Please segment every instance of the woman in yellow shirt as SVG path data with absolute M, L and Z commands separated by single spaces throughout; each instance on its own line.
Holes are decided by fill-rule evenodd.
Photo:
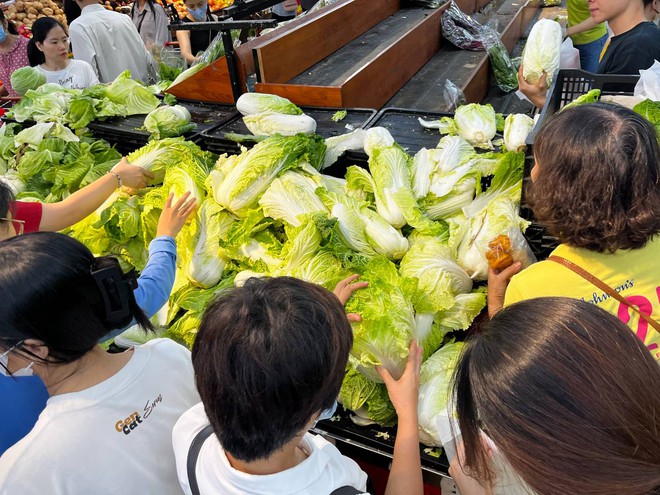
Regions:
M 660 361 L 660 334 L 647 319 L 660 321 L 660 153 L 657 131 L 652 124 L 631 110 L 614 105 L 590 104 L 565 110 L 553 117 L 540 131 L 535 142 L 535 165 L 532 171 L 528 199 L 538 221 L 560 240 L 561 244 L 552 254 L 572 262 L 628 301 L 624 304 L 571 269 L 553 260 L 540 261 L 521 272 L 518 263 L 498 273 L 489 273 L 489 312 L 492 316 L 501 308 L 522 300 L 546 296 L 564 296 L 582 300 L 598 306 L 615 315 L 632 329 L 656 359 Z

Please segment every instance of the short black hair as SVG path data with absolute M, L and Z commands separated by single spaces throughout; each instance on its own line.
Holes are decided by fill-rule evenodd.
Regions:
M 332 406 L 339 393 L 353 339 L 351 327 L 341 303 L 335 295 L 320 286 L 290 277 L 250 279 L 243 286 L 222 294 L 208 307 L 203 317 L 192 351 L 192 357 L 197 387 L 211 425 L 224 449 L 234 457 L 246 462 L 267 458 L 300 433 L 314 415 Z
M 123 315 L 120 320 L 109 321 L 102 293 L 91 272 L 107 268 L 119 269 L 119 263 L 115 258 L 107 257 L 96 258 L 83 244 L 67 235 L 49 232 L 38 232 L 10 238 L 0 242 L 0 335 L 0 349 L 7 349 L 26 339 L 35 339 L 43 342 L 49 349 L 48 363 L 64 364 L 76 361 L 93 348 L 101 338 L 113 330 L 126 327 L 133 319 L 145 329 L 153 330 L 153 326 L 137 305 L 132 291 L 122 293 L 127 296 L 129 313 Z M 115 301 L 111 293 L 107 297 Z
M 641 248 L 660 232 L 660 153 L 657 130 L 648 120 L 631 110 L 618 105 L 594 103 L 567 109 L 553 116 L 541 129 L 535 140 L 534 155 L 540 169 L 537 180 L 527 185 L 528 201 L 538 221 L 563 243 L 597 252 L 614 252 L 618 250 Z

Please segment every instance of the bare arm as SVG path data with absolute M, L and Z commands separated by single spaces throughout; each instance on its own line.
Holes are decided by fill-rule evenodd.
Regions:
M 567 27 L 566 32 L 566 36 L 572 36 L 592 29 L 600 25 L 596 22 L 590 17 L 584 21 L 580 23 L 573 26 Z
M 414 340 L 411 345 L 405 371 L 399 380 L 395 381 L 384 368 L 376 368 L 387 387 L 389 395 L 398 415 L 398 424 L 392 464 L 386 489 L 385 495 L 423 495 L 423 483 L 419 448 L 418 417 L 418 393 L 420 372 L 422 357 L 422 349 Z
M 39 229 L 41 231 L 58 231 L 68 227 L 85 218 L 96 210 L 118 188 L 119 182 L 115 174 L 119 175 L 123 185 L 132 188 L 141 188 L 147 186 L 147 180 L 151 175 L 142 168 L 131 165 L 124 158 L 112 169 L 113 173 L 108 173 L 94 182 L 76 192 L 59 203 L 43 204 L 42 218 Z
M 195 55 L 191 52 L 190 31 L 176 31 L 176 36 L 181 52 L 181 54 L 189 64 L 194 63 L 196 59 Z

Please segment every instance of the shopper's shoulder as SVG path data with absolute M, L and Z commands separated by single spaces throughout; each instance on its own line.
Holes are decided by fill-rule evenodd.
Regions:
M 190 359 L 190 351 L 182 345 L 168 338 L 156 338 L 145 343 L 140 346 L 142 351 L 157 354 L 161 354 L 183 358 Z

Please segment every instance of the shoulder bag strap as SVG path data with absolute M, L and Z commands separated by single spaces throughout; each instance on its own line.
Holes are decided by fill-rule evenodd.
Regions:
M 365 493 L 353 487 L 348 485 L 336 489 L 329 494 L 332 495 L 360 495 Z
M 187 472 L 189 485 L 192 495 L 200 495 L 196 474 L 196 466 L 200 450 L 205 441 L 213 432 L 211 425 L 209 424 L 197 433 L 192 442 L 187 457 Z
M 650 325 L 657 331 L 660 332 L 660 323 L 649 316 L 643 313 L 626 299 L 605 283 L 573 262 L 562 257 L 554 255 L 552 255 L 547 259 L 562 265 L 575 273 L 594 285 L 607 294 L 628 307 L 637 313 Z

